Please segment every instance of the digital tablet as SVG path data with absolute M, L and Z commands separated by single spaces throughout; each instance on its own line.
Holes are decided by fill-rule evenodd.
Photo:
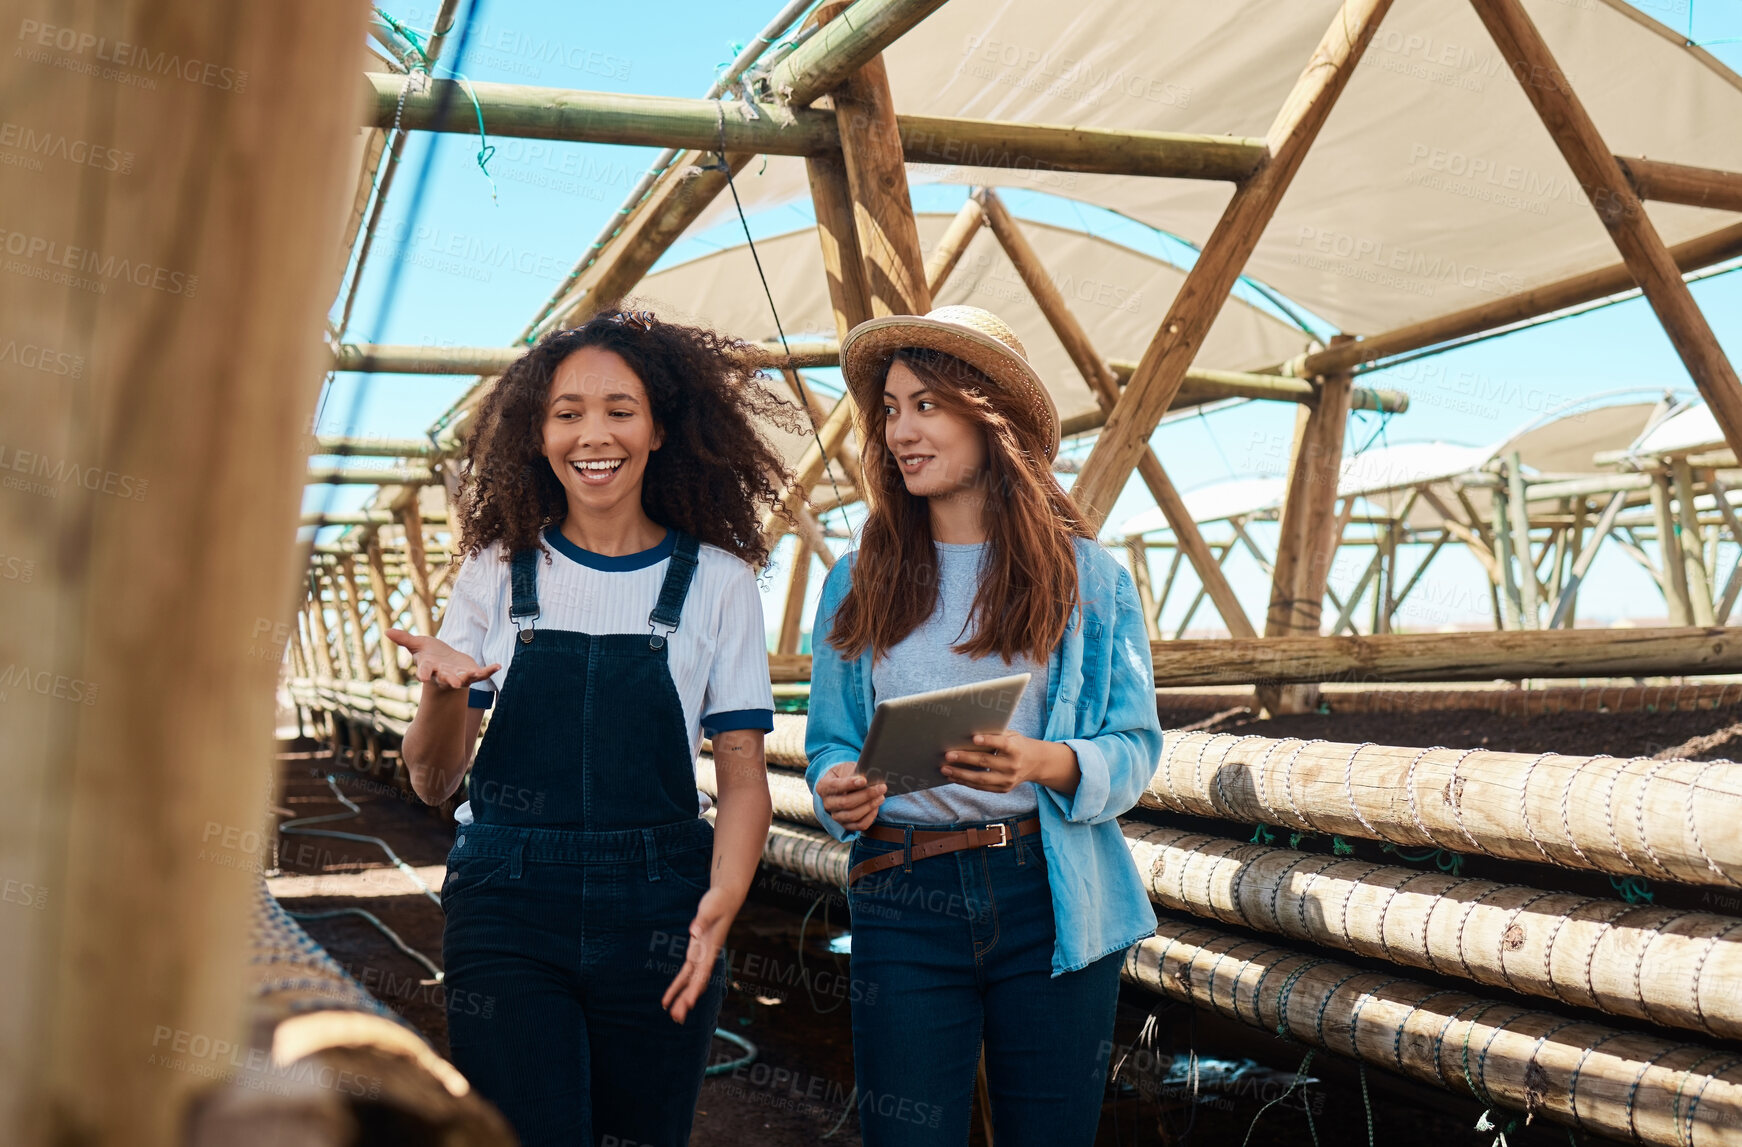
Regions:
M 867 777 L 868 784 L 887 783 L 887 796 L 908 793 L 952 783 L 940 770 L 949 749 L 974 749 L 975 734 L 1004 732 L 1030 678 L 1029 672 L 990 680 L 886 700 L 878 703 L 855 771 Z

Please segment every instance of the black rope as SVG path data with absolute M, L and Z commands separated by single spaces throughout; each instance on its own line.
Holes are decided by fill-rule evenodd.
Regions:
M 716 102 L 718 121 L 718 163 L 710 166 L 724 173 L 755 266 L 771 311 L 782 348 L 788 360 L 788 367 L 799 381 L 799 404 L 803 409 L 823 459 L 823 474 L 828 478 L 835 497 L 836 507 L 842 510 L 844 500 L 832 470 L 833 461 L 822 441 L 819 428 L 805 393 L 805 384 L 796 367 L 791 365 L 791 351 L 777 308 L 759 258 L 735 184 L 732 171 L 726 155 L 725 132 L 725 116 L 723 103 Z M 841 401 L 851 401 L 851 394 L 843 376 L 843 393 Z M 808 503 L 807 495 L 800 504 Z M 859 496 L 864 497 L 865 493 L 862 489 Z

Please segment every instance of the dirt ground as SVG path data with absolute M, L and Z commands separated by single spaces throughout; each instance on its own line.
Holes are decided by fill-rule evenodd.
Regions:
M 1096 1146 L 1241 1143 L 1292 1145 L 1364 1142 L 1415 1142 L 1488 1147 L 1495 1133 L 1475 1130 L 1481 1106 L 1374 1069 L 1362 1075 L 1352 1061 L 1315 1055 L 1290 1092 L 1307 1049 L 1131 988 L 1124 988 L 1117 1017 L 1114 1047 L 1128 1056 L 1122 1077 L 1107 1090 Z M 850 1099 L 853 1082 L 848 1002 L 831 990 L 848 959 L 829 950 L 829 941 L 848 929 L 841 902 L 817 887 L 765 872 L 731 932 L 737 975 L 723 1007 L 719 1026 L 755 1044 L 755 1061 L 708 1077 L 702 1089 L 692 1142 L 697 1147 L 795 1147 L 825 1142 L 854 1147 L 861 1141 Z M 1479 711 L 1307 715 L 1259 722 L 1252 714 L 1229 714 L 1212 727 L 1225 731 L 1423 746 L 1726 759 L 1742 748 L 1742 707 L 1676 713 L 1563 713 L 1520 718 Z M 374 844 L 284 833 L 274 889 L 291 912 L 316 913 L 342 907 L 364 908 L 439 965 L 443 914 Z M 363 810 L 360 816 L 315 827 L 381 837 L 436 890 L 454 829 L 444 816 L 384 780 L 336 768 L 329 753 L 307 740 L 281 743 L 280 817 L 344 813 L 325 777 Z M 380 999 L 421 1030 L 439 1052 L 447 1050 L 441 991 L 428 972 L 358 917 L 305 920 L 305 928 Z M 1188 1102 L 1164 1068 L 1196 1051 L 1204 1079 L 1247 1059 L 1257 1063 Z M 1540 1120 L 1507 1136 L 1512 1147 L 1567 1142 L 1566 1130 Z M 1207 712 L 1163 712 L 1167 728 L 1204 720 Z M 715 1040 L 715 1060 L 724 1066 L 743 1053 L 725 1040 Z M 339 874 L 353 882 L 344 888 L 322 888 L 306 878 Z M 970 1143 L 985 1144 L 977 1110 Z M 807 975 L 790 975 L 801 952 Z M 1606 1142 L 1580 1133 L 1574 1143 Z

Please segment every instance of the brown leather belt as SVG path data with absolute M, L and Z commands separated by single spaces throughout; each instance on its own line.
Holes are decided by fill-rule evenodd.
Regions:
M 1040 832 L 1041 824 L 1038 815 L 1018 822 L 1013 833 L 1007 821 L 960 830 L 913 830 L 911 858 L 917 860 L 967 849 L 1006 847 L 1015 837 L 1032 835 Z M 847 881 L 849 886 L 865 875 L 907 863 L 908 851 L 904 849 L 869 858 L 851 867 Z M 862 833 L 869 838 L 897 844 L 906 844 L 908 839 L 906 830 L 876 824 Z

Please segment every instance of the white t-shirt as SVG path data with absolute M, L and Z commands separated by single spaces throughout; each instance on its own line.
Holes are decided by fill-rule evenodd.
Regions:
M 754 572 L 744 561 L 717 547 L 703 543 L 677 631 L 668 638 L 668 664 L 682 705 L 693 758 L 699 750 L 703 728 L 711 734 L 739 729 L 773 729 L 773 706 L 762 603 Z M 537 564 L 538 629 L 579 631 L 590 634 L 651 633 L 647 618 L 656 604 L 675 542 L 674 532 L 652 549 L 624 556 L 599 555 L 575 546 L 554 527 L 545 532 L 546 547 Z M 489 707 L 505 680 L 518 640 L 510 616 L 511 574 L 496 542 L 465 563 L 455 580 L 438 637 L 484 666 L 497 661 L 503 668 L 471 690 L 472 707 Z

